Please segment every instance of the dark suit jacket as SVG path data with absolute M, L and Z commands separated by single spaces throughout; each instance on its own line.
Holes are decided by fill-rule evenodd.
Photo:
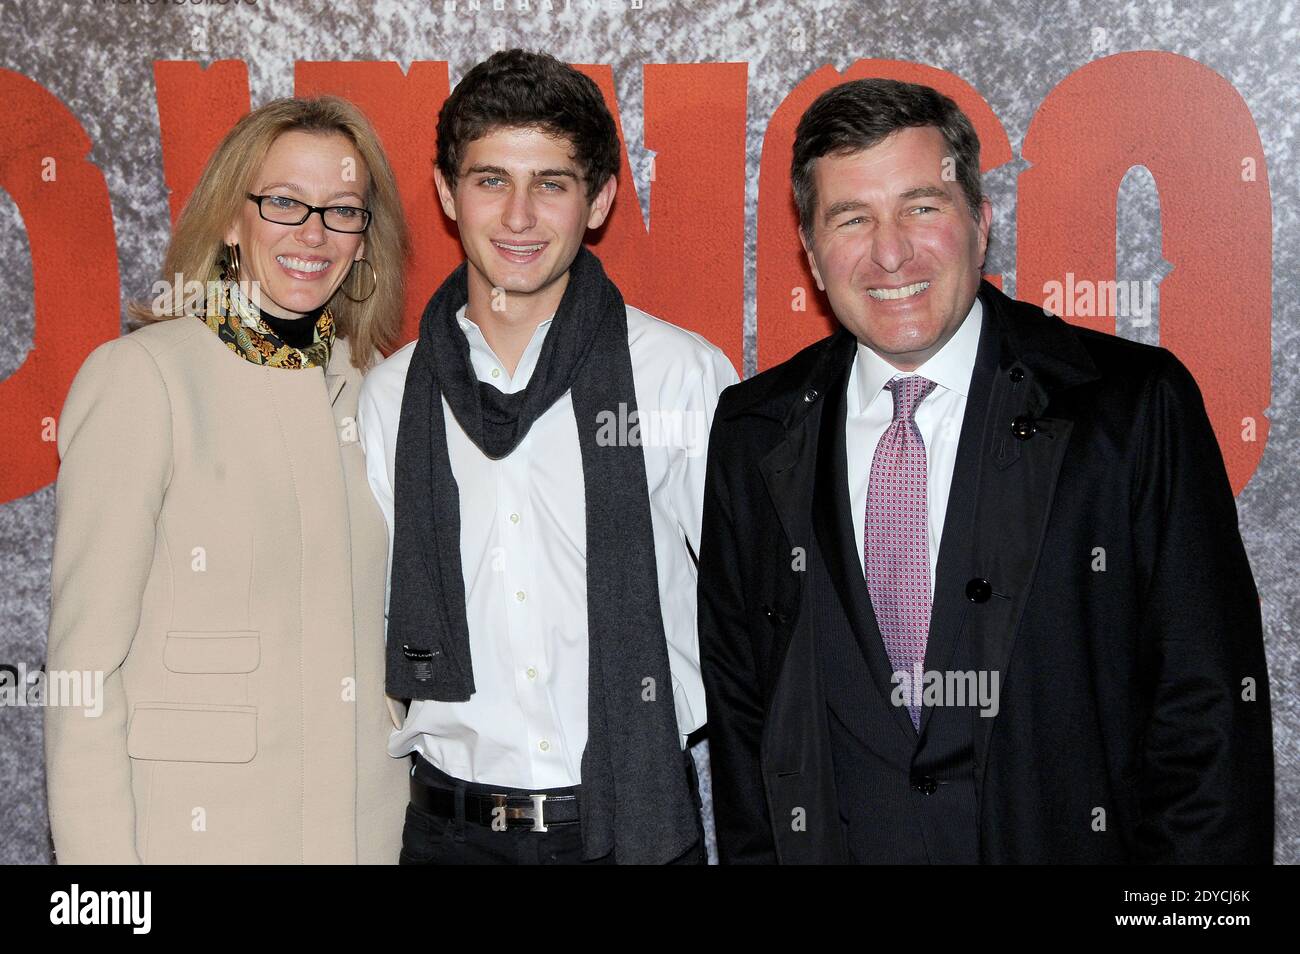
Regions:
M 1168 351 L 1073 327 L 984 283 L 979 292 L 985 315 L 938 560 L 926 669 L 943 669 L 957 640 L 1001 679 L 998 715 L 987 719 L 971 708 L 979 858 L 988 863 L 1270 862 L 1273 833 L 1273 772 L 1268 687 L 1257 593 L 1239 534 L 1235 504 L 1198 388 L 1185 367 Z M 843 329 L 786 362 L 724 391 L 711 434 L 699 570 L 699 624 L 720 858 L 726 862 L 832 862 L 848 860 L 828 737 L 826 705 L 805 597 L 811 571 L 829 574 L 844 622 L 865 650 L 880 637 L 852 543 L 841 413 L 822 413 L 845 386 L 856 343 Z M 867 659 L 875 684 L 862 691 L 889 693 L 889 674 L 878 652 Z M 835 476 L 813 508 L 820 452 Z

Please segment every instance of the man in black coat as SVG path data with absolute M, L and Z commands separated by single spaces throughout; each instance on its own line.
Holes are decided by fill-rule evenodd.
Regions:
M 1268 688 L 1259 605 L 1222 459 L 1194 379 L 1171 352 L 1071 326 L 980 281 L 991 211 L 979 185 L 978 138 L 954 102 L 928 88 L 878 79 L 837 85 L 812 104 L 797 129 L 792 175 L 804 250 L 842 328 L 785 362 L 724 392 L 711 436 L 699 573 L 699 619 L 720 858 L 726 862 L 993 863 L 1270 862 L 1273 836 L 1273 773 Z

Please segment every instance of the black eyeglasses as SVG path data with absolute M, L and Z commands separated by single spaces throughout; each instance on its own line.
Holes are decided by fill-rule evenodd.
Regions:
M 284 225 L 301 225 L 314 213 L 320 213 L 325 229 L 343 233 L 360 233 L 367 230 L 372 214 L 366 209 L 348 206 L 315 207 L 286 196 L 274 195 L 258 195 L 249 193 L 246 198 L 257 203 L 260 216 L 265 220 Z

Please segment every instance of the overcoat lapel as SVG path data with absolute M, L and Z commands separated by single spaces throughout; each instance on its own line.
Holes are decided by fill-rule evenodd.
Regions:
M 997 322 L 986 317 L 982 325 L 963 418 L 936 568 L 930 624 L 924 663 L 924 671 L 945 671 L 950 668 L 957 639 L 972 603 L 966 595 L 967 583 L 972 579 L 973 526 L 980 483 L 981 449 L 992 426 L 990 392 L 993 386 L 1001 345 Z M 925 734 L 934 706 L 922 707 L 920 733 Z
M 1058 319 L 1045 315 L 1012 314 L 1012 302 L 985 282 L 979 290 L 991 331 L 997 333 L 997 356 L 973 490 L 974 516 L 969 534 L 971 578 L 965 586 L 967 624 L 976 665 L 998 673 L 1000 690 L 1004 692 L 1021 619 L 1032 583 L 1073 423 L 1067 416 L 1047 413 L 1054 394 L 1097 378 L 1095 365 Z M 974 708 L 974 764 L 977 793 L 981 792 L 990 739 L 998 719 L 978 717 Z M 941 551 L 941 567 L 947 571 L 943 618 L 960 615 L 948 603 L 961 576 L 959 551 L 944 567 L 945 554 Z M 962 545 L 945 530 L 943 547 Z
M 848 485 L 845 435 L 847 374 L 848 367 L 826 399 L 827 405 L 823 412 L 823 431 L 819 447 L 813 520 L 818 541 L 830 576 L 877 690 L 886 700 L 894 690 L 893 672 L 870 600 L 868 588 L 856 551 L 855 525 L 866 516 L 852 514 Z M 906 707 L 893 706 L 895 727 L 902 733 L 909 748 L 915 744 L 917 736 Z
M 771 500 L 792 550 L 790 554 L 782 554 L 781 559 L 798 560 L 801 550 L 805 568 L 811 536 L 810 514 L 813 510 L 813 492 L 820 424 L 824 412 L 823 401 L 835 390 L 840 366 L 848 360 L 845 356 L 854 348 L 852 336 L 842 330 L 836 336 L 804 383 L 801 394 L 784 410 L 783 421 L 786 436 L 759 462 L 759 469 Z M 773 650 L 778 664 L 784 657 L 803 595 L 806 572 L 797 573 L 800 591 L 776 629 L 780 642 Z

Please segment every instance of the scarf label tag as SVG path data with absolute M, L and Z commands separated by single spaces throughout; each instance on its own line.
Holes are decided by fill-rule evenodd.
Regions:
M 403 644 L 402 649 L 404 656 L 413 661 L 412 674 L 417 681 L 426 682 L 432 680 L 432 665 L 431 660 L 436 656 L 441 654 L 441 650 L 425 650 L 412 647 L 408 644 Z

